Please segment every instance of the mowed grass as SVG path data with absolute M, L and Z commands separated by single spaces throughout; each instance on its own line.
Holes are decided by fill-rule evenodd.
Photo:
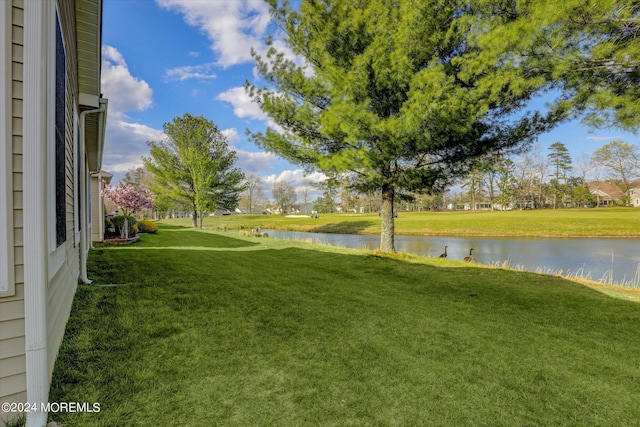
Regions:
M 615 209 L 574 209 L 509 211 L 443 212 L 400 212 L 395 222 L 395 233 L 402 235 L 429 235 L 555 237 L 640 237 L 640 209 L 627 208 Z M 361 234 L 378 234 L 380 230 L 380 217 L 376 214 L 321 214 L 318 219 L 307 218 L 290 218 L 280 215 L 239 215 L 206 217 L 203 225 L 210 229 L 239 228 L 253 228 L 257 227 L 301 231 Z M 189 225 L 191 219 L 173 220 L 176 224 Z
M 100 413 L 57 413 L 50 416 L 66 426 L 491 426 L 614 426 L 637 425 L 640 413 L 637 397 L 640 393 L 640 304 L 612 298 L 572 282 L 533 274 L 474 267 L 457 262 L 405 256 L 380 256 L 370 252 L 336 249 L 273 239 L 249 239 L 178 227 L 161 227 L 158 235 L 144 235 L 136 245 L 98 247 L 90 252 L 90 275 L 97 284 L 124 284 L 120 286 L 80 286 L 53 374 L 50 401 L 100 402 Z

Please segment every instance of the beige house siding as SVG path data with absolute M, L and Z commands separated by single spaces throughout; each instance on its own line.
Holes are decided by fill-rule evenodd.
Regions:
M 104 208 L 104 199 L 99 195 L 106 185 L 102 182 L 110 183 L 113 176 L 110 172 L 102 171 L 91 175 L 91 232 L 92 242 L 100 242 L 104 241 L 105 225 L 104 219 L 105 215 Z
M 47 292 L 47 330 L 48 352 L 48 360 L 49 372 L 52 372 L 58 349 L 63 337 L 66 323 L 68 319 L 77 285 L 77 279 L 79 275 L 79 257 L 77 251 L 67 251 L 68 260 L 52 279 L 49 284 Z
M 99 12 L 100 12 L 98 5 L 91 5 L 83 4 L 78 7 L 77 15 L 79 19 L 82 23 L 78 29 L 78 49 L 81 56 L 86 59 L 80 59 L 78 65 L 85 77 L 80 84 L 80 92 L 85 93 L 92 93 L 95 87 L 99 87 L 100 83 L 100 77 L 99 68 L 95 67 L 96 61 L 99 63 L 101 59 L 101 46 L 96 46 L 96 44 L 89 41 L 92 35 L 100 32 L 99 24 L 100 20 Z M 92 24 L 87 23 L 92 22 Z
M 62 339 L 80 274 L 80 248 L 75 239 L 76 232 L 74 211 L 75 207 L 75 188 L 76 174 L 74 164 L 75 138 L 78 129 L 75 123 L 75 116 L 77 112 L 78 92 L 77 59 L 75 51 L 76 42 L 74 2 L 70 1 L 58 1 L 61 23 L 66 51 L 67 66 L 66 73 L 66 127 L 65 131 L 66 167 L 66 224 L 65 261 L 58 271 L 54 272 L 49 281 L 47 291 L 47 343 L 49 372 L 52 372 L 58 349 Z M 86 225 L 82 224 L 83 230 Z
M 11 55 L 11 105 L 12 183 L 14 266 L 15 291 L 13 295 L 0 298 L 0 402 L 26 402 L 25 311 L 24 289 L 23 176 L 23 77 L 24 0 L 11 0 L 12 4 Z M 66 216 L 67 233 L 64 248 L 65 259 L 58 271 L 52 272 L 47 285 L 46 317 L 47 333 L 47 360 L 50 376 L 59 346 L 62 340 L 80 274 L 80 246 L 77 239 L 78 209 L 76 198 L 78 171 L 77 164 L 74 160 L 76 154 L 78 137 L 78 104 L 79 100 L 76 46 L 75 2 L 70 0 L 59 0 L 58 3 L 67 59 L 65 152 L 66 162 L 65 166 Z M 0 425 L 12 415 L 0 412 Z M 83 158 L 79 160 L 83 170 L 86 162 Z M 81 223 L 83 230 L 88 230 L 89 224 Z
M 640 207 L 640 187 L 638 188 L 633 188 L 629 190 L 629 199 L 631 206 L 636 207 Z
M 12 181 L 14 268 L 15 294 L 13 296 L 0 298 L 0 402 L 24 402 L 26 398 L 26 374 L 25 351 L 23 241 L 23 236 L 22 153 L 22 145 L 23 77 L 23 0 L 13 0 L 11 10 L 11 69 L 7 71 L 11 77 L 11 140 L 6 142 L 12 145 Z M 5 413 L 0 412 L 0 419 L 7 418 Z
M 99 177 L 93 176 L 91 178 L 91 223 L 92 233 L 91 237 L 93 242 L 102 242 L 104 239 L 104 218 L 103 220 L 104 215 L 102 211 L 102 205 L 100 199 L 101 185 Z
M 70 312 L 79 278 L 87 280 L 84 267 L 85 253 L 91 232 L 91 224 L 86 207 L 91 201 L 89 195 L 80 183 L 85 180 L 89 183 L 89 163 L 95 169 L 100 169 L 104 135 L 95 129 L 87 143 L 87 155 L 80 143 L 81 116 L 80 108 L 89 109 L 104 105 L 101 117 L 92 112 L 88 115 L 104 129 L 107 102 L 101 98 L 99 84 L 95 87 L 88 86 L 82 96 L 79 88 L 82 78 L 99 81 L 101 0 L 54 0 L 42 3 L 28 0 L 0 0 L 3 49 L 2 76 L 3 111 L 8 113 L 1 118 L 2 139 L 7 151 L 2 153 L 2 168 L 8 196 L 0 201 L 3 207 L 2 220 L 7 222 L 7 231 L 2 231 L 8 253 L 15 259 L 9 261 L 10 270 L 1 270 L 14 277 L 4 281 L 0 298 L 0 402 L 26 402 L 28 395 L 35 401 L 45 401 L 47 387 Z M 50 36 L 46 42 L 39 32 L 44 19 L 51 19 L 55 9 L 59 14 L 66 55 L 65 132 L 65 209 L 66 241 L 56 249 L 50 246 L 51 215 L 47 215 L 47 204 L 51 202 L 51 188 L 41 188 L 43 179 L 50 181 L 54 160 L 51 151 L 51 111 L 40 110 L 41 102 L 51 108 L 51 75 Z M 83 22 L 87 28 L 78 29 L 76 13 L 92 18 L 97 22 Z M 84 64 L 79 65 L 78 48 L 83 52 L 91 48 L 95 55 L 83 57 Z M 0 412 L 0 425 L 16 415 Z M 95 71 L 87 77 L 79 73 L 79 68 Z M 41 415 L 30 415 L 32 422 L 40 422 Z M 33 122 L 38 126 L 27 126 L 25 117 Z M 81 98 L 93 102 L 88 105 Z M 23 66 L 26 60 L 30 68 Z

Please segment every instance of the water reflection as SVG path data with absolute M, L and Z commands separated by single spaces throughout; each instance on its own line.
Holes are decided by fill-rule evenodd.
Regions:
M 578 274 L 584 277 L 590 275 L 591 279 L 606 282 L 623 283 L 633 281 L 640 287 L 640 239 L 572 238 L 506 238 L 488 237 L 396 236 L 396 250 L 428 257 L 438 257 L 447 245 L 450 259 L 462 259 L 469 254 L 469 249 L 474 248 L 474 259 L 478 262 L 486 264 L 503 264 L 506 260 L 511 267 L 530 271 L 561 272 L 566 275 Z M 344 234 L 316 233 L 266 230 L 270 237 L 300 240 L 306 240 L 343 247 L 376 250 L 379 246 L 379 236 L 368 236 Z

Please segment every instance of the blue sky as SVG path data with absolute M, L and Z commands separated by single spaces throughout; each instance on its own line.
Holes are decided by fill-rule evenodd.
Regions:
M 163 140 L 162 125 L 188 112 L 214 121 L 227 137 L 231 146 L 238 153 L 238 165 L 244 172 L 261 176 L 268 185 L 278 180 L 285 180 L 297 187 L 305 181 L 319 181 L 323 176 L 318 173 L 305 177 L 302 169 L 263 151 L 247 140 L 244 129 L 263 130 L 268 124 L 267 118 L 246 96 L 243 86 L 246 79 L 259 83 L 250 54 L 251 46 L 260 52 L 266 49 L 264 41 L 273 30 L 266 4 L 261 0 L 104 0 L 102 84 L 104 96 L 110 99 L 103 168 L 115 174 L 114 181 L 118 180 L 129 170 L 141 165 L 141 157 L 148 155 L 147 140 Z M 576 122 L 561 126 L 538 139 L 544 154 L 548 146 L 557 141 L 564 142 L 574 158 L 594 150 L 615 139 L 638 145 L 639 137 L 616 130 L 590 130 Z M 276 45 L 283 47 L 276 34 Z

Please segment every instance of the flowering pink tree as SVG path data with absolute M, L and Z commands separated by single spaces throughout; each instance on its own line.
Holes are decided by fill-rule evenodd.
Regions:
M 124 238 L 128 240 L 128 216 L 133 214 L 144 208 L 152 208 L 153 195 L 149 190 L 143 189 L 137 189 L 130 185 L 121 182 L 116 185 L 106 184 L 100 195 L 113 203 L 120 209 L 124 216 Z

